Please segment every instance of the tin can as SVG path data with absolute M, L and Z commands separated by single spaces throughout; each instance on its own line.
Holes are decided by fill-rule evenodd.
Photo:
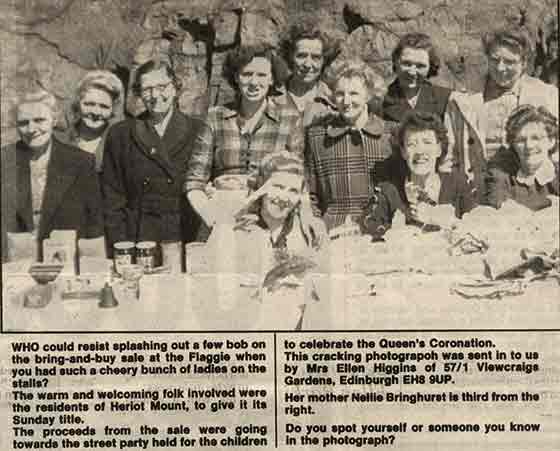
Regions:
M 152 241 L 145 241 L 136 243 L 136 263 L 142 267 L 145 272 L 150 272 L 154 270 L 155 264 L 156 247 L 156 243 Z
M 117 242 L 113 244 L 114 252 L 114 269 L 118 274 L 122 275 L 122 266 L 126 265 L 130 265 L 134 263 L 135 251 L 135 246 L 133 242 L 124 241 L 122 242 Z

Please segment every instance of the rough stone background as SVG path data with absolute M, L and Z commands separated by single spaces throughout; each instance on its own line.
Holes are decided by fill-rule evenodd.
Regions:
M 39 85 L 53 92 L 63 105 L 58 127 L 65 129 L 68 117 L 63 113 L 68 107 L 78 80 L 90 69 L 105 68 L 114 71 L 127 86 L 136 68 L 155 53 L 167 54 L 184 83 L 179 102 L 182 111 L 203 115 L 208 106 L 228 100 L 233 95 L 221 76 L 221 65 L 227 51 L 241 44 L 264 40 L 276 45 L 280 32 L 299 14 L 317 14 L 319 21 L 341 41 L 346 52 L 358 53 L 389 81 L 391 77 L 390 53 L 400 35 L 413 30 L 421 30 L 430 34 L 437 43 L 444 62 L 437 82 L 460 89 L 479 90 L 485 63 L 480 43 L 480 34 L 500 24 L 512 23 L 529 26 L 538 43 L 541 38 L 544 24 L 558 15 L 557 0 L 235 0 L 5 0 L 0 3 L 0 56 L 1 130 L 2 146 L 15 139 L 13 109 L 19 92 L 31 86 Z M 127 107 L 129 114 L 136 114 L 142 110 L 140 102 L 129 92 Z

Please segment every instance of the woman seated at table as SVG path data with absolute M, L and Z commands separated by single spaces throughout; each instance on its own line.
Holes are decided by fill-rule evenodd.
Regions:
M 557 159 L 558 119 L 544 107 L 537 107 L 530 105 L 523 105 L 514 110 L 508 120 L 506 126 L 506 136 L 509 152 L 509 164 L 503 164 L 490 170 L 490 176 L 488 180 L 488 192 L 487 203 L 499 209 L 506 200 L 511 199 L 535 211 L 550 206 L 552 201 L 548 198 L 551 194 L 559 195 L 559 182 L 558 169 L 551 158 L 554 152 Z
M 327 81 L 333 92 L 333 99 L 339 112 L 323 118 L 307 130 L 305 153 L 311 203 L 314 215 L 322 218 L 329 230 L 344 224 L 348 216 L 355 221 L 360 218 L 362 211 L 373 191 L 374 185 L 371 176 L 381 162 L 385 160 L 390 153 L 389 137 L 386 133 L 383 120 L 368 110 L 368 102 L 377 94 L 381 94 L 383 84 L 382 80 L 365 62 L 358 60 L 341 59 L 332 64 L 325 75 Z
M 296 132 L 299 122 L 299 116 L 296 110 L 277 104 L 269 99 L 270 90 L 284 82 L 288 72 L 282 59 L 277 56 L 272 48 L 262 45 L 256 46 L 243 46 L 239 49 L 229 53 L 224 64 L 224 76 L 237 93 L 237 99 L 230 104 L 217 106 L 210 109 L 204 125 L 196 140 L 187 170 L 185 188 L 188 199 L 210 229 L 217 221 L 217 213 L 210 202 L 206 192 L 207 184 L 224 175 L 249 175 L 266 155 L 275 152 L 285 150 L 302 153 L 301 134 Z
M 316 226 L 317 222 L 312 216 L 302 205 L 304 181 L 303 172 L 303 161 L 299 157 L 284 151 L 268 155 L 262 162 L 259 168 L 255 183 L 258 188 L 247 200 L 246 204 L 237 214 L 234 229 L 252 240 L 254 249 L 262 249 L 273 252 L 277 250 L 287 254 L 308 255 L 319 248 L 324 241 L 324 228 Z
M 366 232 L 379 239 L 391 225 L 395 212 L 399 210 L 404 214 L 407 224 L 416 225 L 428 230 L 436 230 L 455 217 L 459 218 L 474 207 L 475 203 L 472 192 L 464 175 L 458 172 L 438 173 L 439 162 L 445 158 L 448 150 L 447 131 L 440 118 L 436 114 L 419 111 L 411 111 L 402 121 L 397 131 L 397 138 L 399 147 L 397 155 L 393 155 L 393 159 L 400 160 L 403 170 L 395 172 L 391 180 L 378 185 L 365 210 L 362 224 Z M 448 204 L 454 207 L 447 211 L 435 207 Z

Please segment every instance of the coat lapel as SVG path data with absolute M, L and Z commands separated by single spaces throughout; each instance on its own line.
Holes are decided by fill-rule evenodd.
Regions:
M 133 137 L 137 144 L 139 149 L 144 155 L 164 169 L 167 173 L 171 174 L 174 172 L 170 163 L 167 148 L 164 148 L 164 143 L 148 120 L 136 120 L 133 129 Z M 172 118 L 165 133 L 167 134 L 172 124 Z
M 74 167 L 68 164 L 70 162 L 64 156 L 64 150 L 58 146 L 57 142 L 53 141 L 50 160 L 47 174 L 47 178 L 41 211 L 41 217 L 39 227 L 39 238 L 46 238 L 46 231 L 50 230 L 50 226 L 53 216 L 61 205 L 66 192 L 74 182 L 76 178 L 76 173 Z
M 168 151 L 169 159 L 173 162 L 173 157 L 178 153 L 183 152 L 186 136 L 190 135 L 188 129 L 190 125 L 186 117 L 177 111 L 175 111 L 170 119 L 170 121 L 163 137 L 163 144 Z
M 30 151 L 23 145 L 18 142 L 16 149 L 16 163 L 15 184 L 17 188 L 16 197 L 17 195 L 17 212 L 17 222 L 22 224 L 24 227 L 24 231 L 32 231 L 34 228 L 32 206 L 30 168 Z

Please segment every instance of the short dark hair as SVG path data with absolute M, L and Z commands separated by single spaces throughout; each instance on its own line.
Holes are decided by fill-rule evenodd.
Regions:
M 340 51 L 340 42 L 334 39 L 318 25 L 319 18 L 311 15 L 302 15 L 294 22 L 290 26 L 281 36 L 279 45 L 281 54 L 291 70 L 293 67 L 293 57 L 297 43 L 302 40 L 317 40 L 321 41 L 323 48 L 322 54 L 323 56 L 323 70 L 332 63 Z
M 169 62 L 165 60 L 161 59 L 152 59 L 142 64 L 137 70 L 135 76 L 134 82 L 132 86 L 133 91 L 135 95 L 140 96 L 141 90 L 141 78 L 147 73 L 164 69 L 171 80 L 173 84 L 178 92 L 181 88 L 181 82 L 177 77 L 173 68 Z
M 541 77 L 542 80 L 548 83 L 552 83 L 554 74 L 558 79 L 560 72 L 560 67 L 559 60 L 560 59 L 556 58 L 546 65 L 542 74 Z
M 237 90 L 238 88 L 236 78 L 242 68 L 249 64 L 255 57 L 261 57 L 270 61 L 273 81 L 273 87 L 278 88 L 283 85 L 288 78 L 289 74 L 288 68 L 285 62 L 281 57 L 277 55 L 273 47 L 267 44 L 257 44 L 253 45 L 243 45 L 236 49 L 229 52 L 226 57 L 222 70 L 223 76 L 231 87 Z
M 524 27 L 520 26 L 516 27 L 510 26 L 491 31 L 482 37 L 482 41 L 484 50 L 487 56 L 496 46 L 504 46 L 520 55 L 524 63 L 528 65 L 531 64 L 535 53 L 535 47 L 529 31 Z
M 549 137 L 558 140 L 558 120 L 548 109 L 543 106 L 538 107 L 531 105 L 521 105 L 514 110 L 510 115 L 506 123 L 506 141 L 510 147 L 514 144 L 515 139 L 521 128 L 530 123 L 542 123 Z
M 445 158 L 448 152 L 449 142 L 447 130 L 439 116 L 433 113 L 419 110 L 412 110 L 405 115 L 396 132 L 397 141 L 400 147 L 404 147 L 404 138 L 407 131 L 412 130 L 417 131 L 430 130 L 434 131 L 437 140 L 441 146 L 442 152 L 438 160 L 436 167 L 436 169 Z M 398 156 L 402 159 L 402 156 L 399 148 Z
M 397 72 L 397 63 L 404 49 L 407 48 L 419 49 L 427 51 L 429 58 L 429 70 L 427 76 L 429 78 L 438 75 L 441 61 L 430 36 L 424 33 L 414 32 L 402 36 L 392 53 L 392 59 L 393 71 Z

